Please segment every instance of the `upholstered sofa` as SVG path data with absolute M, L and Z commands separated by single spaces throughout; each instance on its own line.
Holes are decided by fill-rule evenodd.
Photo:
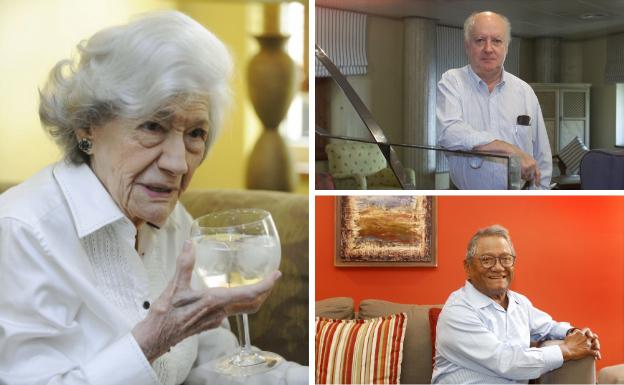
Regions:
M 609 366 L 601 369 L 598 374 L 598 384 L 624 384 L 624 364 L 620 364 L 618 365 Z
M 13 186 L 15 184 L 4 182 L 0 182 L 0 194 L 6 190 L 7 189 Z
M 337 319 L 369 319 L 399 313 L 407 313 L 407 322 L 403 344 L 403 355 L 401 364 L 400 383 L 415 384 L 430 383 L 432 372 L 432 348 L 429 319 L 429 309 L 434 307 L 441 308 L 443 305 L 427 305 L 401 304 L 381 300 L 367 299 L 360 302 L 359 307 L 356 312 L 352 298 L 336 297 L 322 300 L 316 302 L 315 311 L 316 316 Z M 592 358 L 588 357 L 582 360 L 565 362 L 562 367 L 544 375 L 534 382 L 538 383 L 595 383 L 595 364 Z M 557 343 L 549 340 L 548 344 Z
M 620 190 L 624 189 L 624 150 L 620 149 L 615 150 L 611 149 L 595 149 L 588 152 L 582 159 L 580 166 L 581 189 L 598 190 Z
M 273 216 L 280 238 L 282 249 L 282 257 L 280 267 L 283 275 L 274 288 L 271 294 L 259 312 L 249 316 L 251 338 L 252 344 L 266 350 L 277 353 L 290 360 L 307 366 L 309 357 L 308 344 L 309 327 L 308 320 L 308 253 L 308 196 L 287 193 L 252 190 L 189 190 L 182 195 L 181 201 L 194 218 L 221 209 L 252 207 L 268 210 Z M 12 184 L 0 183 L 0 193 L 9 188 Z M 231 318 L 230 323 L 236 333 L 236 320 Z

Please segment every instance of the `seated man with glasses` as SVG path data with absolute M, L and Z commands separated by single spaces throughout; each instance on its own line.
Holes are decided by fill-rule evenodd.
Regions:
M 444 305 L 437 324 L 435 365 L 431 383 L 511 383 L 526 382 L 561 366 L 564 361 L 580 359 L 586 356 L 601 357 L 598 336 L 587 328 L 577 329 L 564 322 L 556 322 L 546 313 L 534 307 L 526 297 L 509 289 L 514 274 L 515 252 L 508 231 L 499 225 L 494 225 L 478 231 L 470 240 L 464 265 L 467 277 L 464 287 L 452 293 Z M 562 344 L 543 347 L 532 347 L 531 342 L 540 342 L 547 339 L 564 339 Z

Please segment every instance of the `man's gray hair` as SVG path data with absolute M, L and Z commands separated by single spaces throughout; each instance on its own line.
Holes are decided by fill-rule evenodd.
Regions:
M 481 238 L 485 237 L 494 236 L 500 237 L 505 239 L 508 243 L 510 247 L 512 254 L 515 255 L 515 251 L 508 230 L 501 225 L 495 224 L 478 230 L 469 241 L 467 249 L 466 260 L 468 262 L 475 256 L 476 252 L 477 241 Z
M 505 42 L 506 46 L 508 47 L 510 43 L 511 39 L 511 25 L 508 19 L 503 15 L 494 12 L 488 11 L 480 11 L 472 13 L 465 21 L 464 24 L 464 39 L 467 43 L 470 40 L 476 17 L 481 13 L 488 12 L 501 18 L 506 27 Z
M 77 46 L 79 60 L 66 59 L 57 63 L 51 72 L 47 83 L 40 92 L 39 116 L 44 127 L 63 151 L 65 158 L 76 164 L 88 163 L 88 156 L 77 149 L 76 131 L 104 125 L 117 117 L 135 119 L 147 119 L 163 108 L 172 105 L 182 105 L 188 102 L 204 102 L 209 108 L 207 150 L 220 130 L 223 117 L 231 98 L 229 83 L 233 65 L 230 54 L 224 44 L 203 26 L 185 14 L 175 11 L 159 11 L 142 15 L 128 24 L 103 29 Z

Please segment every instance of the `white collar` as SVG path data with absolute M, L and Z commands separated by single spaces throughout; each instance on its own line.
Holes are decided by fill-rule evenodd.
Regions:
M 108 192 L 88 165 L 82 164 L 77 166 L 65 161 L 59 161 L 53 168 L 53 173 L 67 202 L 79 237 L 82 238 L 109 224 L 121 219 L 125 219 L 131 224 L 114 201 Z
M 471 282 L 467 281 L 466 280 L 464 288 L 467 300 L 469 304 L 476 308 L 481 308 L 486 307 L 492 304 L 497 304 L 494 300 L 479 291 L 473 286 Z M 515 293 L 510 290 L 507 290 L 507 295 L 511 305 L 511 302 L 515 302 L 517 304 L 521 304 Z
M 107 225 L 119 220 L 123 220 L 127 226 L 131 227 L 136 235 L 136 229 L 131 221 L 124 214 L 101 182 L 87 164 L 75 165 L 65 161 L 61 161 L 53 166 L 53 173 L 67 202 L 74 221 L 79 239 L 94 232 Z M 171 213 L 162 227 L 149 226 L 158 230 L 171 227 L 175 229 L 179 228 L 179 222 Z M 176 207 L 181 204 L 177 202 Z
M 470 64 L 469 64 L 465 67 L 467 67 L 467 71 L 469 75 L 476 84 L 481 84 L 481 83 L 487 86 L 487 85 L 483 79 L 482 79 L 475 73 Z M 507 76 L 503 66 L 502 68 L 501 77 L 500 81 L 495 85 L 495 87 L 502 86 L 506 83 L 506 80 Z

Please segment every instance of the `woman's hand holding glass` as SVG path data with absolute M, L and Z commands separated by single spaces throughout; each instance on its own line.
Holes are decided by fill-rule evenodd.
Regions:
M 258 209 L 233 209 L 206 215 L 197 219 L 193 225 L 192 235 L 197 253 L 195 272 L 204 285 L 210 287 L 227 287 L 231 290 L 239 289 L 273 276 L 279 267 L 281 256 L 281 250 L 279 238 L 274 222 L 269 212 Z M 229 375 L 244 376 L 262 373 L 271 370 L 284 359 L 275 353 L 261 351 L 251 346 L 247 315 L 248 311 L 242 309 L 242 326 L 241 349 L 234 355 L 218 361 L 215 367 L 218 372 Z
M 146 318 L 137 324 L 131 332 L 150 363 L 165 353 L 178 343 L 188 337 L 219 326 L 227 316 L 243 313 L 253 313 L 257 311 L 269 294 L 275 282 L 282 275 L 278 271 L 268 274 L 265 278 L 254 284 L 232 288 L 223 288 L 217 287 L 198 290 L 191 289 L 191 281 L 195 259 L 195 252 L 191 241 L 186 241 L 182 252 L 177 259 L 175 275 L 161 295 L 151 306 Z

